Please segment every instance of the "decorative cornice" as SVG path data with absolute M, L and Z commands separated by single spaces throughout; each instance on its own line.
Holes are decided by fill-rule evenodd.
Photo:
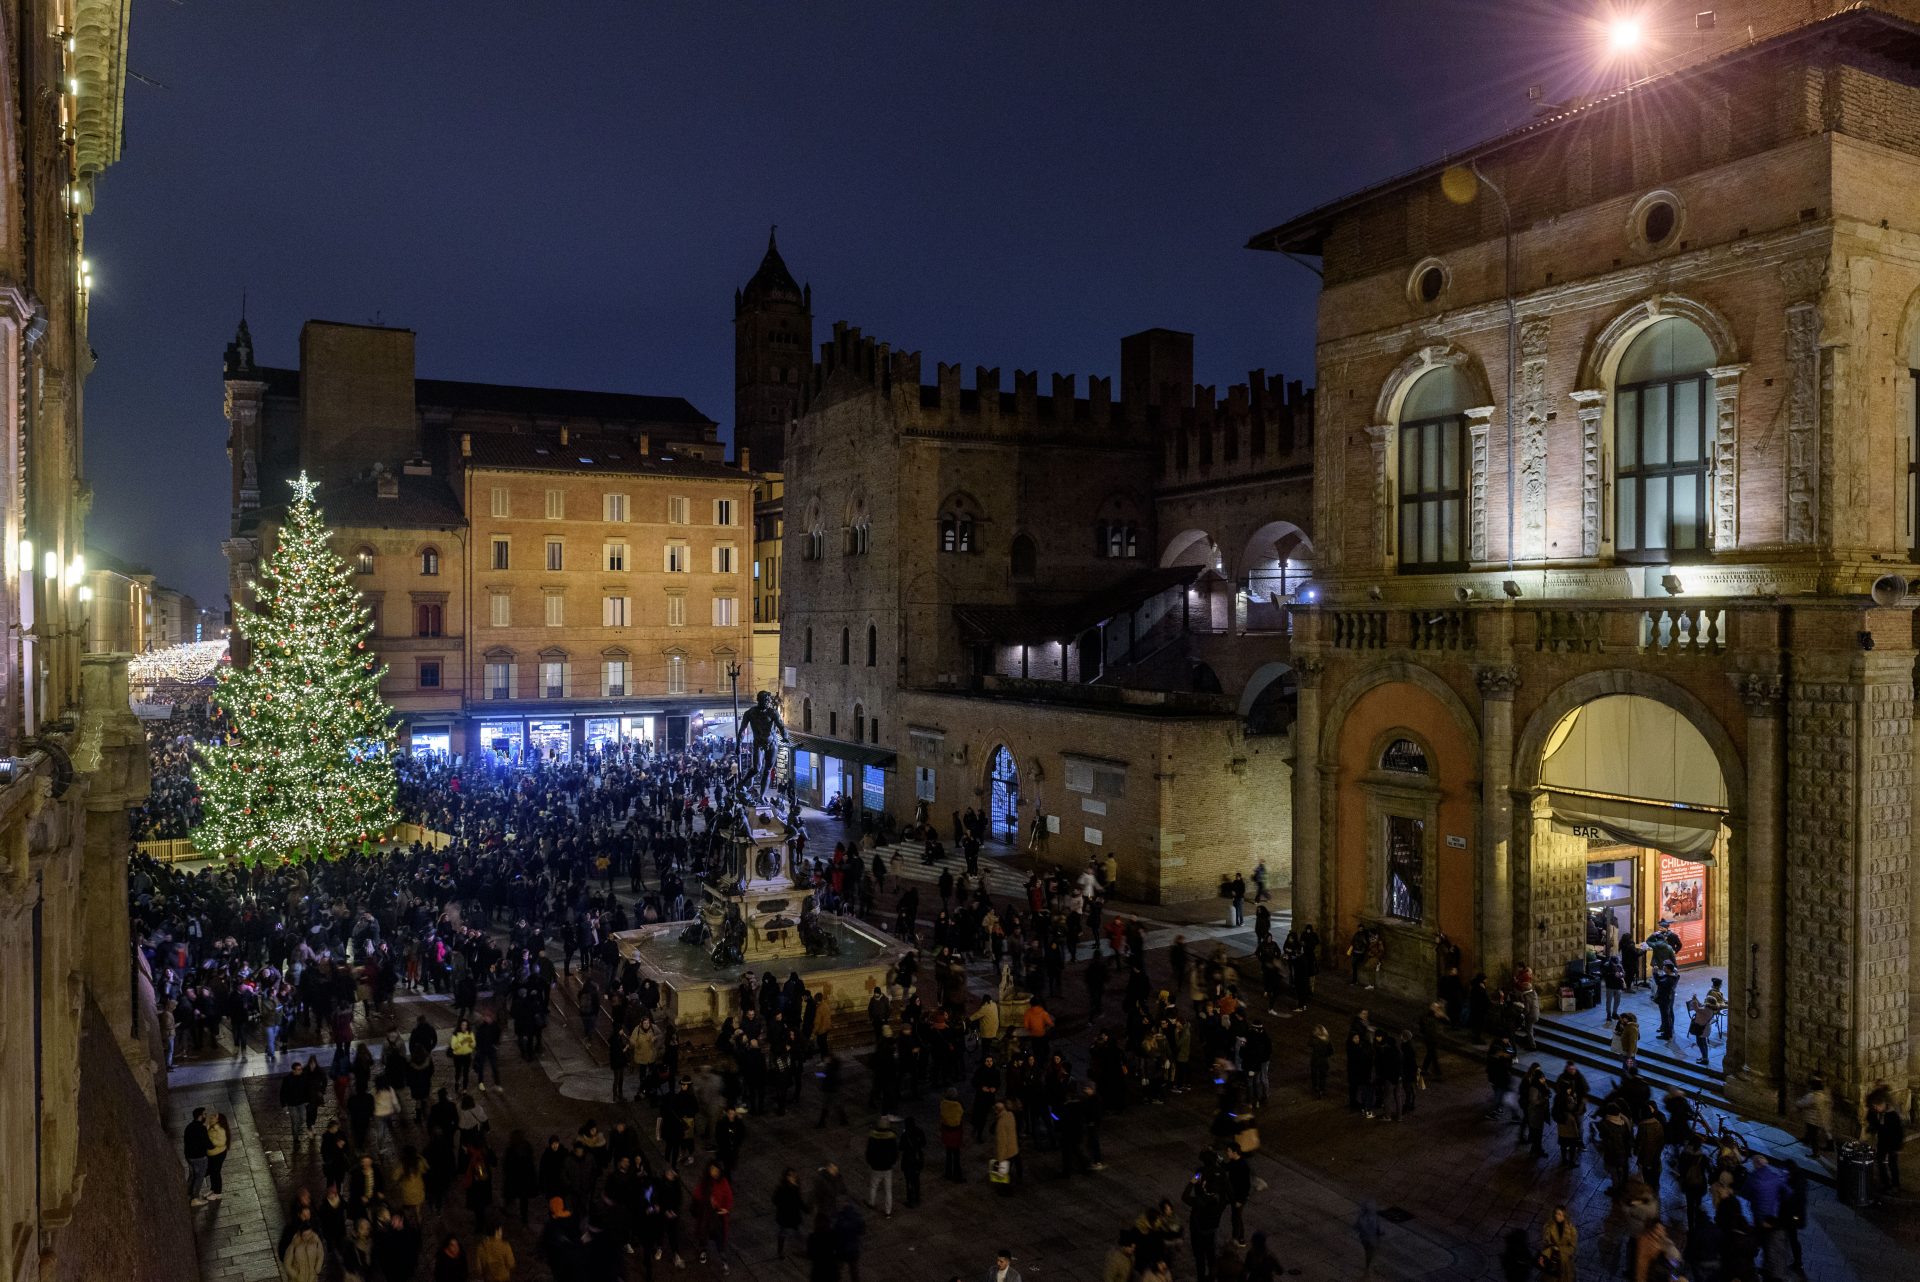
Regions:
M 74 139 L 77 171 L 82 181 L 88 180 L 118 160 L 122 147 L 128 22 L 132 0 L 72 0 L 74 45 L 72 57 L 73 78 L 77 83 Z

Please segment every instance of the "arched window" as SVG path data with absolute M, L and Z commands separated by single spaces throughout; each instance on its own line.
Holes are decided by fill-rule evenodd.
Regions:
M 1403 403 L 1398 428 L 1398 563 L 1403 570 L 1449 569 L 1463 566 L 1467 559 L 1465 519 L 1468 434 L 1465 413 L 1471 402 L 1467 379 L 1454 365 L 1434 366 L 1412 384 Z
M 867 630 L 866 645 L 866 666 L 873 667 L 877 665 L 877 627 L 870 623 Z
M 440 572 L 440 554 L 437 548 L 428 545 L 420 551 L 420 575 L 429 577 L 438 576 Z
M 1640 332 L 1622 355 L 1614 385 L 1615 547 L 1622 560 L 1664 562 L 1701 556 L 1708 548 L 1709 423 L 1714 410 L 1714 380 L 1706 371 L 1716 363 L 1715 348 L 1706 333 L 1688 319 L 1669 315 Z
M 865 555 L 870 549 L 870 518 L 863 498 L 856 498 L 850 502 L 847 509 L 843 551 L 847 555 Z
M 850 629 L 843 628 L 841 640 L 840 655 L 840 661 L 842 665 L 849 665 L 851 656 L 850 639 Z
M 950 497 L 942 504 L 939 525 L 939 545 L 941 553 L 966 554 L 975 552 L 978 547 L 978 523 L 977 506 L 968 495 L 957 494 Z
M 1016 580 L 1030 580 L 1035 577 L 1037 565 L 1037 548 L 1034 540 L 1028 534 L 1020 533 L 1013 540 L 1011 550 L 1011 577 Z
M 813 628 L 809 625 L 804 631 L 803 652 L 803 663 L 813 663 Z
M 852 739 L 857 742 L 865 740 L 865 713 L 862 705 L 856 704 L 853 709 L 853 730 Z
M 811 698 L 803 698 L 802 709 L 802 729 L 806 732 L 811 732 L 813 725 L 813 716 Z
M 1133 559 L 1139 556 L 1139 528 L 1136 522 L 1124 520 L 1113 520 L 1099 523 L 1096 527 L 1096 555 L 1111 559 Z
M 432 602 L 423 602 L 416 605 L 416 635 L 420 637 L 439 637 L 443 635 L 443 608 L 441 604 Z
M 370 575 L 374 572 L 375 552 L 371 546 L 363 545 L 354 552 L 353 565 L 356 575 Z

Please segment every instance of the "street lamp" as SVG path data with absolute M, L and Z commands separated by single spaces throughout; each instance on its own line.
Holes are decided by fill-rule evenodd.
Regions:
M 1638 50 L 1644 38 L 1644 27 L 1641 19 L 1634 15 L 1623 15 L 1615 18 L 1608 28 L 1608 45 L 1611 53 L 1617 56 L 1625 56 Z

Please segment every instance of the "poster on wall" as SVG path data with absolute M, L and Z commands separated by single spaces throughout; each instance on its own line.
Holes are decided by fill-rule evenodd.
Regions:
M 1659 899 L 1656 909 L 1657 918 L 1668 922 L 1680 941 L 1676 960 L 1682 967 L 1703 963 L 1707 960 L 1706 931 L 1706 867 L 1664 854 L 1660 856 L 1659 883 Z

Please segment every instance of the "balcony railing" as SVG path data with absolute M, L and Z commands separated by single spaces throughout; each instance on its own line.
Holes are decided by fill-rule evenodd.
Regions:
M 1498 613 L 1510 613 L 1512 647 L 1544 653 L 1584 654 L 1614 652 L 1678 659 L 1725 654 L 1733 642 L 1736 616 L 1750 612 L 1775 613 L 1774 608 L 1753 602 L 1737 603 L 1722 599 L 1684 598 L 1659 601 L 1640 599 L 1573 603 L 1489 602 L 1414 609 L 1382 606 L 1320 609 L 1317 632 L 1334 651 L 1356 652 L 1402 650 L 1421 652 L 1471 652 L 1509 630 L 1504 626 L 1488 629 Z

